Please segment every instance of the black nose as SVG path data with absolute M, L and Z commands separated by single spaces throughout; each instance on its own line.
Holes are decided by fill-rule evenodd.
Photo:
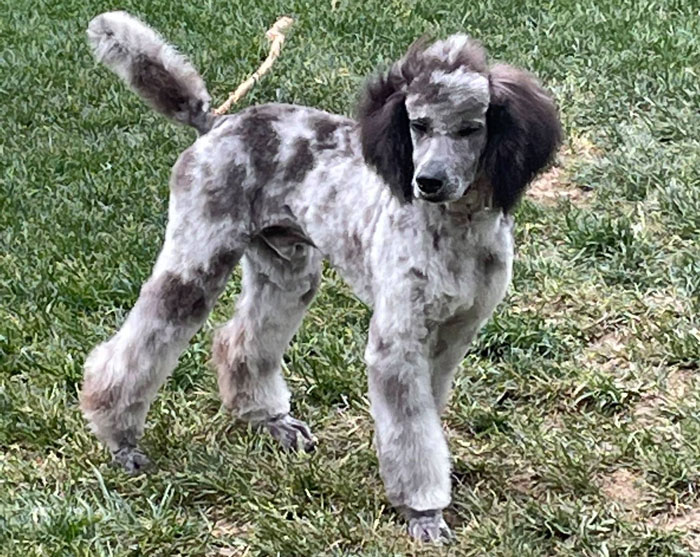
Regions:
M 435 177 L 430 177 L 420 176 L 415 179 L 421 192 L 428 194 L 433 194 L 437 192 L 442 188 L 444 183 L 442 179 Z

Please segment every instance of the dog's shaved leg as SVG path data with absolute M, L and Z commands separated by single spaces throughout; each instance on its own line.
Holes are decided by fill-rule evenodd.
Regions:
M 237 417 L 254 425 L 265 427 L 285 449 L 310 451 L 315 447 L 310 430 L 306 424 L 290 416 L 290 393 L 282 374 L 281 365 L 283 354 L 302 320 L 303 316 L 315 293 L 320 279 L 320 256 L 314 248 L 296 245 L 292 260 L 285 260 L 261 243 L 256 243 L 246 254 L 243 260 L 243 290 L 237 302 L 235 315 L 215 336 L 213 355 L 217 369 L 220 392 L 224 405 L 233 411 Z
M 450 470 L 449 453 L 432 391 L 428 350 L 423 340 L 425 328 L 418 324 L 415 330 L 399 330 L 400 322 L 410 329 L 413 325 L 383 309 L 380 304 L 374 311 L 367 348 L 365 355 L 368 367 L 371 410 L 375 423 L 375 435 L 381 473 L 389 499 L 393 505 L 402 510 L 409 520 L 410 532 L 414 537 L 436 541 L 447 541 L 450 532 L 442 520 L 442 510 L 450 503 Z
M 468 314 L 464 314 L 453 317 L 439 326 L 436 337 L 431 360 L 431 372 L 432 386 L 435 403 L 439 413 L 443 411 L 447 403 L 454 376 L 459 365 L 464 358 L 469 345 L 474 337 L 481 323 Z
M 137 442 L 142 435 L 146 413 L 157 390 L 173 369 L 181 352 L 207 316 L 234 266 L 240 258 L 244 246 L 229 248 L 211 245 L 206 249 L 192 250 L 180 238 L 172 239 L 178 223 L 169 225 L 167 238 L 152 275 L 142 288 L 139 298 L 118 333 L 107 342 L 96 347 L 88 357 L 85 366 L 85 378 L 80 398 L 82 409 L 96 435 L 112 450 L 115 462 L 122 464 L 131 474 L 140 471 L 149 461 L 137 448 Z

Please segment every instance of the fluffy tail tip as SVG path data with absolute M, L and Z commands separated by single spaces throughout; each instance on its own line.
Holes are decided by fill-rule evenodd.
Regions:
M 203 80 L 191 63 L 155 31 L 136 18 L 123 11 L 102 13 L 90 21 L 87 31 L 88 41 L 97 60 L 103 63 L 119 76 L 152 108 L 178 122 L 192 126 L 204 133 L 210 129 L 213 117 L 208 111 L 211 99 Z

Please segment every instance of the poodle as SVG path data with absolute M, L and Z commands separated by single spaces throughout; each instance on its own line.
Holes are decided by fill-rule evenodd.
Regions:
M 100 14 L 89 23 L 88 38 L 96 56 L 157 111 L 198 131 L 198 139 L 181 153 L 172 170 L 167 230 L 164 243 L 151 275 L 121 328 L 111 339 L 93 349 L 86 361 L 80 405 L 95 434 L 109 447 L 115 460 L 133 473 L 149 462 L 138 447 L 149 405 L 198 328 L 203 324 L 237 263 L 242 263 L 242 290 L 232 318 L 215 335 L 213 353 L 222 403 L 238 418 L 266 430 L 286 449 L 311 450 L 315 444 L 308 425 L 290 415 L 290 393 L 282 373 L 281 360 L 319 286 L 323 259 L 327 259 L 372 311 L 365 357 L 378 460 L 388 499 L 406 517 L 411 537 L 440 543 L 452 537 L 441 511 L 451 503 L 450 456 L 440 417 L 447 401 L 454 374 L 474 336 L 504 296 L 510 280 L 514 250 L 512 212 L 529 181 L 549 163 L 562 137 L 556 106 L 549 95 L 529 73 L 503 64 L 488 65 L 482 45 L 461 33 L 432 43 L 419 39 L 397 62 L 368 81 L 355 120 L 308 107 L 274 103 L 250 107 L 230 116 L 215 116 L 205 84 L 193 66 L 157 33 L 124 11 Z

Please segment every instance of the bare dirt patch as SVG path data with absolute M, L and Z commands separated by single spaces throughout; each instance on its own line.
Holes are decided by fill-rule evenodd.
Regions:
M 695 377 L 693 371 L 686 369 L 678 369 L 670 372 L 667 379 L 666 386 L 667 395 L 672 401 L 681 401 L 689 391 L 692 386 Z
M 685 369 L 675 369 L 670 371 L 666 379 L 664 388 L 646 392 L 635 406 L 633 413 L 638 426 L 645 428 L 661 422 L 661 414 L 660 410 L 666 405 L 675 404 L 683 400 L 686 395 L 693 386 L 694 380 L 694 375 L 692 371 Z
M 680 533 L 683 541 L 692 552 L 700 552 L 700 508 L 694 508 L 684 514 L 675 516 L 663 516 L 654 520 L 650 525 L 665 532 L 669 532 L 676 531 Z
M 557 155 L 557 160 L 552 168 L 537 178 L 530 186 L 528 190 L 528 196 L 532 199 L 545 205 L 555 205 L 560 199 L 567 199 L 576 205 L 584 205 L 591 195 L 591 192 L 574 184 L 571 180 L 571 171 L 575 162 L 583 160 L 591 160 L 599 156 L 601 152 L 595 145 L 586 138 L 573 136 L 567 145 L 563 146 Z
M 594 366 L 597 370 L 617 376 L 623 375 L 625 371 L 629 370 L 633 365 L 632 359 L 630 355 L 634 347 L 635 340 L 629 330 L 624 327 L 618 327 L 617 329 L 605 332 L 599 337 L 588 345 L 581 355 L 581 363 L 590 366 Z
M 644 498 L 644 491 L 645 483 L 643 479 L 628 469 L 621 468 L 606 476 L 601 479 L 600 486 L 602 491 L 608 498 L 622 506 L 625 510 L 634 512 L 637 507 L 641 504 Z
M 541 493 L 542 489 L 538 485 L 539 478 L 536 473 L 532 468 L 528 467 L 512 475 L 508 480 L 508 484 L 511 489 L 521 494 L 533 497 L 537 497 Z

